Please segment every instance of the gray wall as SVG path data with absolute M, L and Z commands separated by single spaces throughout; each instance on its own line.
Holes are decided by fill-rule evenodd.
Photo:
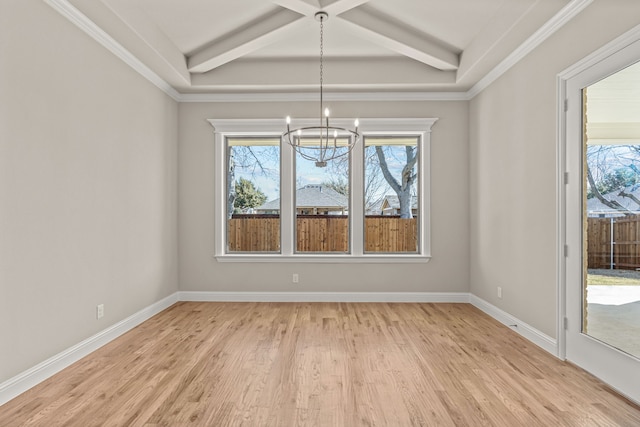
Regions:
M 471 273 L 470 288 L 471 292 L 552 337 L 556 336 L 556 214 L 557 210 L 556 195 L 556 75 L 613 39 L 640 23 L 640 2 L 633 0 L 596 0 L 585 10 L 470 102 L 470 143 Z M 497 299 L 497 286 L 503 287 L 503 299 Z
M 177 104 L 42 1 L 36 0 L 1 0 L 0 9 L 0 383 L 177 291 Z M 105 303 L 106 317 L 97 321 L 95 311 L 98 303 Z
M 468 102 L 341 103 L 331 102 L 332 113 L 339 117 L 439 117 L 433 128 L 431 142 L 432 166 L 431 173 L 432 187 L 432 260 L 425 264 L 336 264 L 264 263 L 248 265 L 244 263 L 219 263 L 214 259 L 213 200 L 214 189 L 213 174 L 214 132 L 207 119 L 250 118 L 278 118 L 294 113 L 299 117 L 315 117 L 317 103 L 290 104 L 286 103 L 261 104 L 253 103 L 222 104 L 181 103 L 179 107 L 180 146 L 179 152 L 179 243 L 180 287 L 182 291 L 245 291 L 268 292 L 284 291 L 299 292 L 358 292 L 362 291 L 391 292 L 467 292 L 469 279 L 468 152 Z M 300 274 L 300 284 L 290 283 L 293 272 Z
M 392 291 L 471 292 L 551 336 L 555 336 L 556 293 L 555 214 L 556 74 L 640 22 L 640 3 L 636 0 L 598 0 L 471 102 L 331 103 L 335 116 L 384 117 L 439 117 L 432 134 L 432 260 L 425 264 L 254 264 L 218 263 L 213 256 L 213 131 L 206 118 L 281 118 L 295 109 L 296 116 L 315 116 L 316 103 L 295 104 L 223 103 L 177 104 L 40 0 L 4 0 L 0 1 L 0 297 L 0 383 L 180 289 L 184 291 Z M 106 317 L 95 320 L 95 305 L 105 303 Z M 300 273 L 301 284 L 290 284 L 292 272 Z M 496 299 L 496 286 L 504 289 L 504 299 Z

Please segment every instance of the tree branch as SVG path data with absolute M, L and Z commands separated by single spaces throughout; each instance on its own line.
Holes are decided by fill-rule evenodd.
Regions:
M 403 181 L 402 186 L 403 189 L 407 189 L 412 186 L 416 178 L 416 174 L 413 173 L 414 166 L 417 162 L 417 157 L 415 153 L 414 147 L 410 146 L 405 146 L 407 162 L 406 165 L 403 167 L 402 176 Z
M 631 193 L 627 193 L 623 188 L 618 194 L 619 196 L 631 199 L 633 201 L 639 206 L 640 206 L 640 199 L 639 199 L 634 195 Z
M 400 193 L 402 190 L 401 186 L 393 176 L 390 172 L 383 150 L 380 146 L 375 146 L 376 153 L 378 157 L 380 163 L 380 167 L 383 174 L 388 183 L 396 193 Z
M 626 215 L 632 215 L 632 213 L 627 209 L 614 200 L 609 200 L 604 197 L 597 188 L 593 177 L 590 168 L 587 167 L 587 179 L 592 191 L 594 195 L 600 202 L 609 207 L 625 214 Z

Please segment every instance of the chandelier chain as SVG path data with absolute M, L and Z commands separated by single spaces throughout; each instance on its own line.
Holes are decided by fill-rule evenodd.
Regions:
M 324 19 L 322 16 L 320 19 L 320 116 L 319 114 L 320 119 L 320 123 L 322 124 L 323 110 L 323 56 L 324 52 L 323 48 L 324 30 Z
M 303 159 L 315 162 L 316 167 L 326 167 L 328 161 L 349 155 L 360 136 L 358 132 L 359 120 L 354 121 L 355 130 L 330 124 L 330 113 L 328 108 L 324 108 L 324 21 L 328 18 L 328 14 L 322 10 L 315 14 L 316 20 L 320 22 L 320 56 L 319 60 L 320 94 L 320 107 L 319 124 L 315 126 L 308 126 L 291 129 L 291 118 L 287 115 L 286 122 L 286 131 L 281 136 Z M 310 136 L 307 141 L 303 140 L 303 133 Z M 313 140 L 317 138 L 317 143 Z

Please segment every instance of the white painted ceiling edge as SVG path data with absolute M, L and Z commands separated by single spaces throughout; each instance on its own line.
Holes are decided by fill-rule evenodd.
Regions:
M 317 101 L 317 92 L 299 93 L 180 93 L 86 16 L 66 0 L 43 0 L 49 5 L 149 81 L 177 102 L 295 102 Z M 324 98 L 329 101 L 467 101 L 472 99 L 533 50 L 592 3 L 593 0 L 572 0 L 509 55 L 466 92 L 359 92 L 327 93 Z

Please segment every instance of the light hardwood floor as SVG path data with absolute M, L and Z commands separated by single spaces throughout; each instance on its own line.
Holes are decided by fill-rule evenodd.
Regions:
M 640 408 L 620 397 L 592 376 L 569 364 L 563 363 L 468 304 L 278 303 L 178 303 L 116 340 L 0 408 L 0 426 L 350 426 L 640 426 Z

